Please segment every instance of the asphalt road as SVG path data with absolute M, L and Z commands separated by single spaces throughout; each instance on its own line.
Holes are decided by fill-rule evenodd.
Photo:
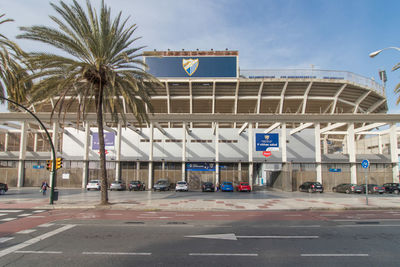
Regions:
M 51 222 L 32 227 L 30 233 L 16 233 L 6 236 L 11 239 L 0 243 L 0 266 L 183 266 L 354 266 L 398 266 L 400 227 L 400 211 L 385 211 L 373 212 L 369 211 L 323 212 L 234 212 L 205 213 L 179 212 L 87 211 L 67 211 L 43 212 Z M 28 217 L 20 220 L 30 220 Z

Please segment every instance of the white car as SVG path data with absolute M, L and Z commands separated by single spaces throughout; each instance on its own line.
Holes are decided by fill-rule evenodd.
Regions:
M 175 189 L 175 191 L 188 191 L 188 185 L 186 181 L 180 181 L 178 182 L 177 183 Z
M 95 189 L 96 190 L 100 190 L 101 186 L 100 184 L 101 184 L 99 180 L 90 180 L 88 183 L 86 189 L 87 187 L 87 190 Z

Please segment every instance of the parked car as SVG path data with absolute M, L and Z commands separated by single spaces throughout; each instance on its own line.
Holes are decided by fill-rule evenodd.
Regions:
M 133 191 L 131 190 L 138 191 L 144 191 L 145 189 L 145 183 L 144 183 L 140 181 L 131 181 L 128 186 L 129 191 Z
M 215 191 L 215 187 L 213 183 L 211 182 L 206 182 L 202 184 L 202 192 L 213 192 Z
M 175 189 L 175 191 L 188 191 L 188 185 L 186 181 L 180 181 L 178 182 L 177 183 Z
M 399 194 L 400 190 L 400 184 L 398 183 L 387 183 L 382 186 L 385 188 L 385 192 L 388 193 L 392 193 Z
M 249 183 L 245 182 L 241 182 L 236 186 L 236 190 L 240 192 L 246 191 L 247 192 L 251 192 L 251 185 L 250 187 Z
M 383 186 L 379 186 L 376 184 L 368 184 L 368 193 L 372 194 L 375 193 L 383 194 L 385 192 L 385 188 Z M 363 191 L 365 194 L 365 191 L 366 185 L 364 184 L 360 185 L 363 187 Z
M 155 183 L 153 187 L 153 191 L 158 191 L 156 190 L 163 191 L 170 190 L 170 186 L 171 186 L 170 182 L 166 179 L 161 179 L 159 180 Z
M 126 190 L 126 184 L 124 182 L 120 181 L 113 181 L 115 182 L 111 182 L 110 187 L 110 191 L 115 190 L 117 190 L 121 191 L 122 190 Z
M 4 183 L 0 183 L 0 195 L 5 194 L 6 191 L 7 193 L 8 189 L 8 185 Z
M 101 189 L 101 185 L 100 180 L 90 180 L 87 185 L 86 188 L 88 191 L 92 189 L 96 190 L 100 190 Z
M 316 192 L 324 193 L 323 192 L 323 187 L 321 183 L 317 182 L 306 182 L 299 186 L 299 191 L 303 191 L 311 193 Z
M 344 183 L 342 184 L 340 184 L 332 188 L 333 193 L 334 192 L 350 194 L 350 193 L 354 193 L 355 191 L 356 184 L 352 184 Z
M 233 192 L 234 190 L 234 188 L 232 182 L 223 182 L 220 186 L 221 191 L 224 192 L 224 191 Z
M 355 185 L 354 189 L 354 193 L 359 193 L 360 194 L 365 192 L 364 189 L 365 188 L 361 185 Z

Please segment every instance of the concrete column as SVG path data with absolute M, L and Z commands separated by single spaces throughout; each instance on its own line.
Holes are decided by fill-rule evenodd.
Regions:
M 136 180 L 141 180 L 139 179 L 140 173 L 140 163 L 138 160 L 136 163 Z
M 150 137 L 149 156 L 148 175 L 148 189 L 150 190 L 152 189 L 153 179 L 153 152 L 154 134 L 154 127 L 153 123 L 150 123 Z
M 378 154 L 382 154 L 383 153 L 382 146 L 382 137 L 379 133 L 378 138 Z
M 281 126 L 281 140 L 282 156 L 282 163 L 286 163 L 287 161 L 287 138 L 286 127 L 286 123 L 282 123 Z
M 390 137 L 389 135 L 390 141 L 390 152 L 391 160 L 392 164 L 393 182 L 398 183 L 399 181 L 399 172 L 398 161 L 399 163 L 398 154 L 398 150 L 397 133 L 397 129 L 396 124 L 392 124 L 390 127 Z
M 185 181 L 186 176 L 185 172 L 186 170 L 185 166 L 186 158 L 186 122 L 183 122 L 182 131 L 183 131 L 182 134 L 183 138 L 182 139 L 182 165 L 181 180 L 184 181 Z
M 322 175 L 321 156 L 321 148 L 320 129 L 320 123 L 316 123 L 314 124 L 315 134 L 315 156 L 316 166 L 317 182 L 323 183 L 322 182 Z M 325 141 L 324 144 L 326 143 L 326 140 L 323 141 Z
M 84 123 L 85 129 L 84 149 L 83 162 L 82 184 L 82 188 L 85 188 L 88 182 L 89 170 L 89 157 L 90 137 L 90 126 L 89 122 L 86 122 Z
M 242 175 L 241 173 L 242 169 L 242 165 L 240 161 L 238 164 L 238 178 L 239 182 L 242 181 Z
M 254 141 L 253 140 L 254 136 L 253 131 L 253 123 L 250 122 L 248 125 L 248 155 L 249 167 L 249 182 L 250 186 L 253 186 L 253 145 Z
M 215 124 L 215 158 L 216 164 L 215 168 L 216 172 L 216 178 L 215 182 L 216 184 L 220 184 L 220 178 L 219 161 L 219 124 L 217 121 Z
M 23 120 L 21 127 L 20 146 L 19 156 L 18 169 L 18 176 L 17 187 L 19 188 L 23 186 L 24 184 L 25 164 L 26 155 L 27 135 L 27 122 Z
M 357 184 L 357 171 L 356 158 L 356 154 L 355 150 L 356 150 L 355 144 L 355 140 L 354 123 L 350 123 L 348 126 L 347 145 L 349 157 L 349 162 L 351 166 L 351 183 L 356 184 Z
M 115 177 L 115 181 L 120 181 L 121 179 L 121 161 L 120 163 L 121 157 L 121 151 L 122 133 L 122 127 L 121 122 L 118 122 L 117 130 L 116 147 L 116 168 Z
M 323 145 L 323 152 L 324 154 L 328 154 L 328 140 L 327 136 L 325 136 L 323 142 L 324 140 Z
M 7 152 L 8 150 L 8 145 L 9 135 L 8 131 L 5 135 L 5 144 L 4 151 Z
M 38 135 L 36 132 L 34 135 L 34 144 L 33 151 L 36 152 L 37 152 L 37 145 L 38 139 Z

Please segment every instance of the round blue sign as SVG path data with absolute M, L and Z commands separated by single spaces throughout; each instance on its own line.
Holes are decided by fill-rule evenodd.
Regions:
M 369 162 L 368 160 L 363 160 L 361 164 L 363 168 L 368 168 L 370 163 Z

